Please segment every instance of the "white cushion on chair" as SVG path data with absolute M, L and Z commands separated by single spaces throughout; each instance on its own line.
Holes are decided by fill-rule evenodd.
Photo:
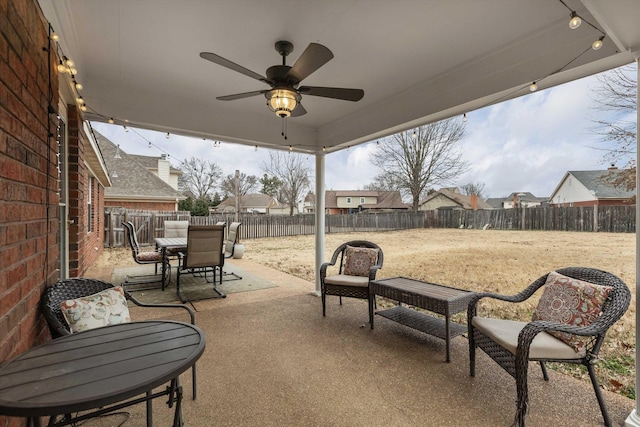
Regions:
M 516 321 L 491 318 L 474 317 L 472 321 L 474 327 L 510 352 L 515 355 L 517 350 L 518 338 L 519 332 L 529 323 Z M 547 359 L 576 359 L 583 358 L 587 352 L 584 349 L 580 352 L 576 352 L 573 348 L 564 342 L 545 332 L 540 332 L 533 340 L 531 344 L 529 358 L 534 359 L 540 358 Z
M 369 282 L 369 278 L 361 276 L 353 276 L 341 274 L 337 275 L 325 277 L 324 282 L 326 284 L 338 285 L 343 286 L 350 286 L 367 287 Z
M 92 295 L 71 300 L 66 300 L 62 302 L 60 307 L 63 315 L 70 327 L 72 333 L 109 325 L 123 323 L 131 321 L 126 298 L 122 287 L 114 287 Z

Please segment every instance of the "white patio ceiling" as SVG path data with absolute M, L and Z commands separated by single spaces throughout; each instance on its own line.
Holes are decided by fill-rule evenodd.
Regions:
M 85 86 L 81 93 L 90 109 L 85 118 L 104 121 L 112 116 L 118 124 L 127 119 L 133 126 L 236 143 L 317 152 L 326 146 L 327 152 L 379 138 L 421 124 L 469 112 L 489 104 L 528 93 L 533 80 L 542 89 L 632 62 L 640 51 L 640 2 L 636 0 L 564 0 L 571 9 L 607 34 L 603 47 L 596 52 L 589 47 L 602 34 L 585 22 L 575 31 L 568 28 L 570 12 L 559 0 L 318 0 L 40 0 L 41 7 L 61 39 L 63 53 L 76 62 L 77 80 Z M 363 88 L 366 96 L 357 103 L 303 95 L 302 102 L 309 114 L 288 119 L 288 140 L 281 137 L 281 120 L 267 108 L 263 95 L 234 101 L 218 101 L 215 97 L 268 88 L 266 84 L 199 58 L 200 51 L 213 52 L 264 76 L 266 68 L 282 61 L 273 46 L 277 40 L 289 40 L 296 46 L 287 63 L 292 64 L 311 41 L 324 44 L 336 57 L 303 81 L 303 85 Z

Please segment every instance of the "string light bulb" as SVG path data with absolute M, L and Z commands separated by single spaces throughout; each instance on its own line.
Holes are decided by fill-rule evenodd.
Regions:
M 51 32 L 50 37 L 51 40 L 57 42 L 60 40 L 60 39 L 59 35 L 54 32 Z
M 87 106 L 83 104 L 83 105 L 80 106 L 80 110 L 84 112 L 88 111 L 87 110 Z
M 538 86 L 536 82 L 534 80 L 534 83 L 533 81 L 529 87 L 529 90 L 532 92 L 536 91 L 538 88 Z
M 465 112 L 463 115 L 463 122 L 467 122 L 467 115 Z
M 109 124 L 114 124 L 115 122 L 113 118 L 109 118 L 108 121 Z
M 58 65 L 57 66 L 58 72 L 63 73 L 67 72 L 67 67 L 60 61 Z
M 170 134 L 168 131 L 165 136 L 166 139 L 169 139 L 170 138 Z
M 322 151 L 325 152 L 326 152 L 326 146 L 323 146 Z
M 123 127 L 125 131 L 125 132 L 129 132 L 129 130 L 126 125 L 123 125 Z
M 414 141 L 416 141 L 418 137 L 418 136 L 415 130 L 414 130 L 411 136 L 411 139 Z
M 254 147 L 254 151 L 257 152 L 258 148 L 258 147 L 256 144 Z
M 151 149 L 152 148 L 152 144 L 151 141 L 148 141 L 148 148 Z
M 593 42 L 592 47 L 593 50 L 599 50 L 603 45 L 603 41 L 605 37 L 604 35 L 597 40 Z
M 571 17 L 569 23 L 569 27 L 572 29 L 576 29 L 581 25 L 582 21 L 582 19 L 577 15 L 578 14 L 574 11 L 571 12 Z
M 83 85 L 80 83 L 76 82 L 75 85 L 76 90 L 81 91 L 79 90 L 83 90 Z

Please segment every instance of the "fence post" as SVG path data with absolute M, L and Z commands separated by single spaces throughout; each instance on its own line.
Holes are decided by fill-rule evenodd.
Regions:
M 598 216 L 598 206 L 597 204 L 593 206 L 593 230 L 594 232 L 598 232 L 599 231 Z

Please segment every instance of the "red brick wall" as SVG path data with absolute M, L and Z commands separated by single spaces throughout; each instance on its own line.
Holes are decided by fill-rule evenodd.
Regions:
M 109 201 L 105 201 L 105 206 L 112 207 L 120 207 L 128 209 L 150 210 L 165 211 L 177 211 L 177 203 L 173 202 L 139 202 Z
M 38 303 L 44 286 L 57 280 L 58 247 L 57 142 L 53 136 L 55 132 L 56 114 L 48 114 L 48 105 L 56 106 L 58 101 L 58 81 L 55 52 L 51 48 L 51 62 L 48 57 L 48 27 L 35 1 L 14 1 L 0 0 L 0 310 L 0 363 L 49 338 L 45 323 L 38 309 Z M 21 425 L 21 420 L 0 417 L 0 426 Z
M 69 173 L 68 178 L 69 191 L 68 196 L 68 210 L 69 220 L 73 222 L 69 227 L 69 277 L 82 277 L 86 271 L 96 260 L 103 249 L 104 235 L 102 228 L 104 228 L 104 216 L 103 211 L 104 189 L 98 183 L 96 179 L 92 179 L 92 218 L 88 218 L 89 176 L 89 171 L 85 163 L 85 147 L 89 147 L 89 141 L 82 127 L 82 119 L 77 108 L 72 105 L 68 105 L 68 169 Z M 91 232 L 88 231 L 89 220 L 92 224 Z

